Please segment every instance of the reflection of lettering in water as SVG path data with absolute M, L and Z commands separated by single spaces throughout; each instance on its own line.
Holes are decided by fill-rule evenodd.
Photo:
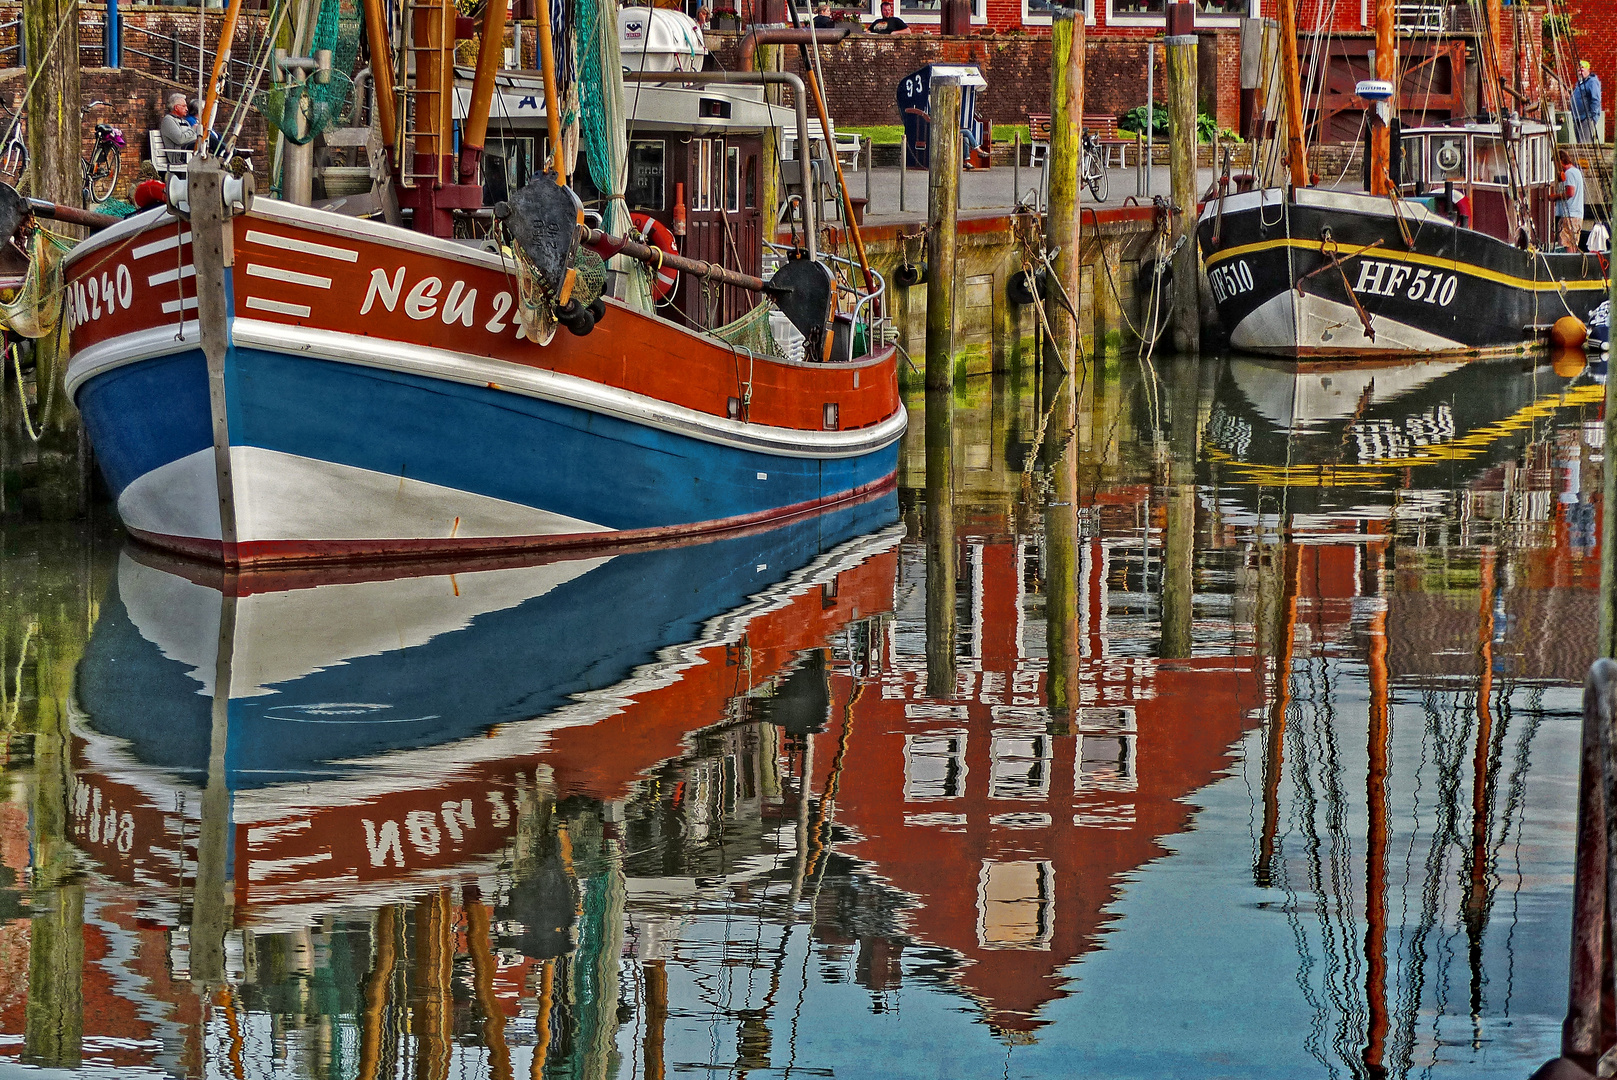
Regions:
M 479 827 L 473 798 L 445 801 L 438 810 L 417 809 L 406 812 L 402 820 L 390 819 L 379 823 L 371 819 L 362 819 L 369 864 L 372 868 L 390 865 L 401 868 L 406 865 L 405 842 L 415 856 L 429 858 L 439 855 L 446 845 L 456 848 Z M 505 829 L 512 820 L 511 808 L 502 791 L 489 791 L 485 795 L 489 813 L 486 824 L 493 829 Z
M 1418 416 L 1408 417 L 1401 421 L 1385 419 L 1370 419 L 1357 421 L 1353 427 L 1360 462 L 1406 458 L 1412 455 L 1417 449 L 1445 444 L 1455 437 L 1455 429 L 1452 407 L 1447 403 L 1439 403 Z

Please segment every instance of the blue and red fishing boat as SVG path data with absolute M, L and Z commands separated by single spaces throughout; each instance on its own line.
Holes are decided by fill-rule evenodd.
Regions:
M 562 333 L 543 346 L 524 334 L 510 261 L 468 245 L 281 202 L 261 200 L 231 222 L 236 264 L 228 272 L 229 346 L 223 367 L 229 488 L 218 489 L 207 363 L 201 350 L 189 228 L 163 210 L 148 211 L 88 240 L 72 253 L 66 269 L 72 349 L 68 380 L 123 521 L 134 536 L 163 547 L 232 564 L 298 559 L 484 552 L 515 547 L 616 542 L 738 527 L 834 504 L 892 483 L 906 415 L 899 398 L 892 347 L 841 363 L 815 363 L 750 352 L 608 299 L 606 315 L 586 337 Z M 235 542 L 221 536 L 221 502 L 235 510 Z
M 844 502 L 893 484 L 905 415 L 880 313 L 881 280 L 864 265 L 862 281 L 818 258 L 813 207 L 802 199 L 803 243 L 775 250 L 758 226 L 775 215 L 760 196 L 756 134 L 722 126 L 746 115 L 791 115 L 763 102 L 763 76 L 677 76 L 706 83 L 680 90 L 708 109 L 699 149 L 634 144 L 637 177 L 623 198 L 597 194 L 626 186 L 630 147 L 619 124 L 589 161 L 596 179 L 560 160 L 513 192 L 478 164 L 496 72 L 480 62 L 456 153 L 449 121 L 418 101 L 408 169 L 390 88 L 377 87 L 382 135 L 398 147 L 389 184 L 412 228 L 306 204 L 253 197 L 206 158 L 191 162 L 188 179 L 170 179 L 168 200 L 79 244 L 63 265 L 72 354 L 66 377 L 123 520 L 133 536 L 167 549 L 237 565 L 610 544 L 739 528 Z M 448 103 L 455 80 L 452 34 L 415 74 L 417 92 Z M 230 204 L 198 218 L 189 200 L 209 185 L 231 185 Z M 683 307 L 655 305 L 661 283 L 684 270 Z M 751 235 L 751 245 L 697 243 L 710 224 L 716 236 Z M 491 5 L 484 37 L 499 41 L 503 14 Z M 551 145 L 562 145 L 556 108 L 550 107 Z M 688 206 L 694 215 L 690 238 L 676 242 Z M 417 22 L 450 8 L 418 4 Z M 715 88 L 713 78 L 753 84 Z

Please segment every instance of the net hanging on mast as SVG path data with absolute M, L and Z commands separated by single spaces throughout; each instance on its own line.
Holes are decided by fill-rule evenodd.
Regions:
M 303 146 L 326 130 L 349 124 L 352 107 L 352 72 L 357 61 L 362 23 L 357 0 L 322 0 L 310 46 L 311 55 L 318 56 L 321 51 L 329 50 L 332 54 L 331 70 L 325 82 L 318 81 L 312 73 L 306 78 L 277 83 L 255 97 L 254 106 L 290 142 Z

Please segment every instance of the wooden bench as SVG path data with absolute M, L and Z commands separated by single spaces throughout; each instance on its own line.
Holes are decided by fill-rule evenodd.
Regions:
M 833 122 L 831 143 L 833 151 L 845 168 L 857 168 L 863 146 L 861 136 L 857 133 L 837 132 Z M 797 133 L 795 126 L 789 125 L 782 129 L 782 155 L 784 159 L 791 160 L 797 157 L 796 147 Z M 808 135 L 811 143 L 822 144 L 826 141 L 824 131 L 818 118 L 811 118 L 808 122 Z
M 192 151 L 185 149 L 169 148 L 163 143 L 160 130 L 152 128 L 149 132 L 150 159 L 159 177 L 164 178 L 171 172 L 183 173 L 187 170 Z
M 1107 167 L 1126 167 L 1126 148 L 1139 146 L 1138 139 L 1128 132 L 1120 136 L 1116 117 L 1106 114 L 1085 114 L 1082 119 L 1083 129 L 1096 136 L 1101 148 L 1103 164 Z M 1040 167 L 1048 153 L 1051 133 L 1051 117 L 1046 114 L 1029 114 L 1030 140 L 1030 167 Z M 1114 163 L 1113 154 L 1114 150 L 1117 156 Z

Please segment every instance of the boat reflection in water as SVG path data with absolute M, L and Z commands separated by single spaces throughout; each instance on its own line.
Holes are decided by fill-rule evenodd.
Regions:
M 376 1075 L 379 1060 L 456 1055 L 456 1024 L 482 1024 L 487 1038 L 526 1002 L 529 1024 L 519 1057 L 547 1054 L 530 1014 L 541 996 L 560 1003 L 547 1019 L 561 1059 L 604 1052 L 590 1024 L 617 1027 L 611 960 L 623 946 L 623 799 L 647 785 L 692 824 L 691 858 L 718 844 L 717 876 L 736 853 L 725 823 L 738 815 L 761 843 L 765 805 L 782 803 L 780 729 L 759 716 L 791 713 L 795 670 L 824 671 L 820 649 L 832 635 L 859 634 L 892 603 L 896 507 L 891 495 L 785 526 L 702 543 L 542 562 L 344 579 L 266 574 L 223 580 L 211 569 L 128 548 L 79 669 L 69 833 L 98 873 L 118 883 L 90 921 L 110 940 L 105 963 L 85 972 L 86 1006 L 126 1011 L 106 1059 L 192 1072 L 201 1054 L 264 1062 L 292 1053 L 304 1068 Z M 455 965 L 471 958 L 472 1014 L 452 999 Z M 213 995 L 205 1016 L 189 983 Z M 710 813 L 711 837 L 694 825 Z
M 30 989 L 72 967 L 53 926 L 79 934 L 82 1000 L 1 994 L 2 1054 L 75 1065 L 37 1032 L 82 1049 L 82 1061 L 211 1075 L 662 1077 L 678 1072 L 898 1076 L 1524 1076 L 1554 1052 L 1565 998 L 1578 697 L 1599 577 L 1600 386 L 1586 374 L 1516 363 L 1303 372 L 1239 360 L 1161 365 L 1161 387 L 1130 363 L 1097 368 L 1077 398 L 1070 440 L 1043 412 L 1064 390 L 996 378 L 957 391 L 951 589 L 929 588 L 921 484 L 903 492 L 908 531 L 891 496 L 773 530 L 672 548 L 344 580 L 264 575 L 225 579 L 130 548 L 79 665 L 62 816 L 48 814 L 50 741 L 35 738 L 32 816 L 0 817 L 7 866 L 34 875 L 31 915 L 2 924 L 7 957 L 27 956 Z M 80 925 L 43 870 L 60 839 L 77 846 L 84 873 Z M 1078 477 L 1070 502 L 1038 474 L 1060 465 Z M 922 475 L 919 423 L 900 476 Z

